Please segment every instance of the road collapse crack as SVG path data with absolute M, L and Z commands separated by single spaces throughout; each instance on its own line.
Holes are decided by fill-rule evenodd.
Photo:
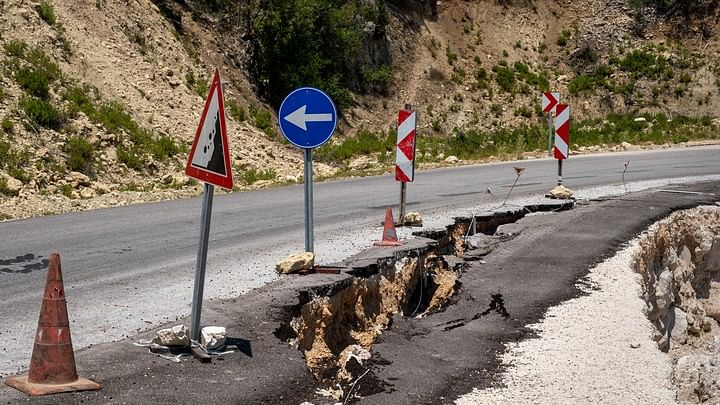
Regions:
M 311 287 L 311 291 L 301 295 L 297 307 L 287 308 L 279 320 L 283 324 L 275 330 L 275 336 L 297 347 L 304 355 L 307 366 L 318 380 L 331 383 L 347 384 L 372 365 L 370 349 L 379 336 L 390 327 L 395 316 L 421 317 L 443 310 L 453 303 L 453 298 L 463 285 L 459 279 L 468 266 L 465 256 L 467 250 L 475 250 L 478 258 L 491 252 L 498 244 L 520 234 L 522 227 L 501 227 L 515 222 L 529 213 L 573 208 L 575 202 L 565 202 L 556 204 L 508 209 L 468 218 L 456 218 L 455 222 L 442 230 L 416 232 L 415 248 L 406 246 L 393 251 L 381 251 L 380 255 L 361 254 L 344 262 L 346 269 L 343 273 L 346 277 L 335 282 Z M 472 318 L 477 319 L 494 311 L 505 318 L 509 317 L 502 294 L 492 294 L 488 309 Z M 470 320 L 460 319 L 445 325 L 444 330 L 449 331 L 464 326 Z M 477 236 L 470 245 L 468 234 L 477 234 Z
M 484 316 L 489 314 L 494 311 L 501 315 L 501 316 L 507 319 L 510 315 L 505 306 L 503 296 L 500 292 L 495 294 L 491 294 L 491 301 L 488 307 L 481 315 Z
M 382 331 L 390 327 L 393 316 L 400 314 L 405 316 L 424 315 L 441 310 L 455 293 L 462 268 L 451 267 L 443 257 L 430 250 L 418 253 L 408 252 L 407 256 L 379 264 L 377 273 L 366 277 L 355 277 L 345 288 L 333 290 L 330 295 L 315 297 L 301 307 L 299 315 L 289 322 L 297 337 L 293 341 L 304 354 L 307 366 L 320 381 L 350 381 L 359 369 L 355 363 L 369 357 L 369 350 Z M 289 336 L 287 329 L 280 327 L 276 336 Z

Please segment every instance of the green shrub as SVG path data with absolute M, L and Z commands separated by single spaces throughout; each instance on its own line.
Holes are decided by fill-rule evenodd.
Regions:
M 451 48 L 449 47 L 450 46 L 446 47 L 446 55 L 448 64 L 453 65 L 454 63 L 457 59 L 457 54 L 453 52 Z
M 49 102 L 43 99 L 31 97 L 27 97 L 22 99 L 19 103 L 20 107 L 27 117 L 34 125 L 55 130 L 59 130 L 65 121 L 60 111 Z
M 644 77 L 649 79 L 658 80 L 667 80 L 674 77 L 674 72 L 667 59 L 661 55 L 656 55 L 646 48 L 642 50 L 634 50 L 628 53 L 621 59 L 613 58 L 610 62 L 615 64 L 622 70 L 631 73 L 634 78 Z
M 239 122 L 242 122 L 246 120 L 246 113 L 245 109 L 241 106 L 233 99 L 226 100 L 226 103 L 230 116 Z
M 262 180 L 274 180 L 277 178 L 277 174 L 273 169 L 259 170 L 252 168 L 248 168 L 240 172 L 240 180 L 243 184 L 250 185 Z
M 21 40 L 12 40 L 5 43 L 4 46 L 5 53 L 9 56 L 19 58 L 24 58 L 25 52 L 28 48 L 27 43 Z
M 15 167 L 8 168 L 8 174 L 14 178 L 21 181 L 22 183 L 26 183 L 30 181 L 30 179 L 31 179 L 29 175 L 23 168 L 15 166 Z
M 272 116 L 270 112 L 266 110 L 257 107 L 251 104 L 250 109 L 250 114 L 255 120 L 255 126 L 260 129 L 267 133 L 269 129 L 272 132 Z
M 94 161 L 94 147 L 85 139 L 79 136 L 75 136 L 68 139 L 68 141 L 65 145 L 64 150 L 68 155 L 67 162 L 68 167 L 72 170 L 86 173 L 91 172 Z
M 363 74 L 365 85 L 364 90 L 367 92 L 385 95 L 389 95 L 390 86 L 392 79 L 392 70 L 391 66 L 387 64 L 383 64 L 376 68 L 366 68 Z
M 514 72 L 509 68 L 505 66 L 499 65 L 495 65 L 492 70 L 495 72 L 495 79 L 500 88 L 505 91 L 511 93 L 515 91 L 516 78 Z
M 81 86 L 73 86 L 68 88 L 62 95 L 63 99 L 68 102 L 67 108 L 68 114 L 74 115 L 78 112 L 84 112 L 89 118 L 96 111 L 92 100 L 88 93 L 90 88 L 86 85 Z
M 463 69 L 456 67 L 455 67 L 451 76 L 451 81 L 455 82 L 457 84 L 462 84 L 466 75 L 466 73 Z
M 329 142 L 317 149 L 316 156 L 319 161 L 338 163 L 344 163 L 353 156 L 362 155 L 368 155 L 373 153 L 393 151 L 395 148 L 395 138 L 396 134 L 394 132 L 382 133 L 375 133 L 365 129 L 360 129 L 355 137 L 347 138 L 338 143 Z
M 557 45 L 561 46 L 562 47 L 566 46 L 568 42 L 572 35 L 570 30 L 565 29 L 560 32 L 556 41 Z
M 326 92 L 341 110 L 352 102 L 351 92 L 375 91 L 378 87 L 367 81 L 374 77 L 365 73 L 379 68 L 383 80 L 387 77 L 382 66 L 391 63 L 388 57 L 379 57 L 375 50 L 387 45 L 386 28 L 389 22 L 389 15 L 384 2 L 339 1 L 335 0 L 288 0 L 264 2 L 264 11 L 251 21 L 250 31 L 256 45 L 248 67 L 251 76 L 257 87 L 258 94 L 267 100 L 273 108 L 277 108 L 286 95 L 296 88 L 304 86 L 317 87 Z M 209 7 L 215 9 L 253 7 L 242 4 L 251 2 L 226 2 L 220 7 Z M 374 22 L 374 29 L 369 31 L 367 22 Z
M 130 168 L 138 171 L 143 169 L 146 165 L 146 163 L 142 157 L 142 153 L 135 147 L 127 148 L 121 145 L 117 146 L 117 154 L 119 161 L 125 164 Z
M 163 161 L 169 158 L 174 156 L 180 152 L 179 148 L 173 139 L 166 135 L 162 135 L 156 138 L 152 143 L 150 147 L 150 151 L 153 156 L 159 161 Z
M 196 94 L 204 98 L 208 96 L 209 90 L 209 79 L 196 79 L 193 72 L 189 71 L 185 76 L 185 83 L 188 89 L 192 91 Z
M 66 183 L 61 186 L 61 192 L 64 196 L 68 198 L 72 198 L 73 188 L 74 187 L 70 184 Z
M 523 106 L 524 107 L 520 107 L 514 111 L 514 115 L 517 116 L 521 116 L 527 118 L 531 118 L 533 113 L 532 114 L 532 110 L 528 108 Z
M 6 117 L 1 120 L 0 122 L 0 127 L 4 133 L 10 134 L 14 133 L 14 124 L 13 122 L 10 118 Z
M 41 19 L 43 19 L 47 24 L 54 25 L 56 21 L 56 18 L 52 4 L 45 0 L 41 0 L 40 4 L 36 5 L 35 8 Z
M 50 79 L 43 71 L 30 68 L 30 67 L 25 66 L 16 71 L 15 75 L 15 79 L 19 86 L 29 94 L 29 95 L 40 98 L 48 98 Z
M 18 194 L 17 192 L 13 192 L 8 188 L 7 181 L 4 177 L 0 177 L 0 194 L 7 196 L 17 196 Z

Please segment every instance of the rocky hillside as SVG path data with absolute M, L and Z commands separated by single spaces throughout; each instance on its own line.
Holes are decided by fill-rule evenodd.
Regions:
M 331 91 L 342 105 L 342 123 L 331 144 L 318 151 L 317 175 L 325 177 L 388 171 L 393 158 L 393 129 L 398 108 L 410 102 L 421 114 L 419 154 L 422 165 L 437 164 L 453 153 L 463 159 L 522 157 L 525 152 L 542 149 L 544 117 L 539 110 L 540 91 L 560 91 L 578 121 L 578 145 L 680 141 L 715 137 L 720 71 L 714 1 L 695 1 L 671 8 L 675 1 L 612 0 L 548 1 L 516 0 L 476 1 L 371 1 L 336 9 L 348 13 L 331 15 L 348 26 L 318 27 L 318 33 L 359 34 L 344 37 L 359 53 L 336 53 L 316 69 L 289 70 L 275 60 L 291 48 L 301 57 L 303 50 L 290 45 L 274 54 L 263 29 L 273 15 L 262 1 L 240 2 L 233 12 L 224 1 L 142 0 L 78 2 L 67 0 L 0 0 L 0 220 L 195 195 L 201 188 L 182 173 L 214 67 L 220 67 L 224 80 L 229 132 L 237 190 L 298 181 L 302 173 L 302 154 L 282 140 L 276 125 L 277 98 L 292 81 L 311 70 L 308 83 Z M 628 124 L 626 119 L 642 115 L 645 123 Z M 357 60 L 350 68 L 332 61 Z M 324 15 L 311 9 L 305 16 Z

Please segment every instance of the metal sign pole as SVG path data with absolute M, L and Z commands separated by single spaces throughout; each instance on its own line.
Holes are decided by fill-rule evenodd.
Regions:
M 552 151 L 554 132 L 554 128 L 552 116 L 552 112 L 549 112 L 548 115 L 549 136 L 548 151 L 548 156 L 551 157 L 552 155 Z
M 312 178 L 313 174 L 312 167 L 312 148 L 304 148 L 304 169 L 305 203 L 305 251 L 314 253 L 313 238 L 313 183 Z
M 406 197 L 407 183 L 405 182 L 401 182 L 400 203 L 400 209 L 398 221 L 400 225 L 404 224 Z
M 558 185 L 562 185 L 562 165 L 563 159 L 558 159 Z
M 201 218 L 200 237 L 196 262 L 196 271 L 195 275 L 191 316 L 191 324 L 190 333 L 193 340 L 199 341 L 200 337 L 200 322 L 205 276 L 209 234 L 214 190 L 214 185 L 205 183 Z

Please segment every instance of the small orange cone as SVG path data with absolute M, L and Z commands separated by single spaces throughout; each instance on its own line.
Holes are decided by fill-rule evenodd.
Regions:
M 403 244 L 398 239 L 395 227 L 394 222 L 393 216 L 391 208 L 387 207 L 386 210 L 386 217 L 384 223 L 384 228 L 382 238 L 382 240 L 374 242 L 374 246 L 399 246 Z
M 45 289 L 31 361 L 29 375 L 10 377 L 4 383 L 31 396 L 36 396 L 64 392 L 95 390 L 101 389 L 101 385 L 87 379 L 78 377 L 75 362 L 70 333 L 68 316 L 61 271 L 60 257 L 58 253 L 54 252 L 50 255 Z

